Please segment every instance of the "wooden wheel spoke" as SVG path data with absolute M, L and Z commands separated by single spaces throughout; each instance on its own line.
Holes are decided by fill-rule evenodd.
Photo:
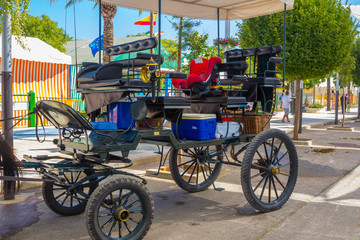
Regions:
M 290 175 L 280 172 L 279 174 L 289 177 L 290 177 Z
M 101 206 L 109 210 L 112 210 L 112 208 L 108 205 L 106 203 L 102 202 Z
M 114 221 L 112 225 L 108 234 L 109 238 L 111 236 L 116 224 L 116 221 Z
M 127 207 L 124 208 L 129 209 L 139 203 L 140 203 L 140 200 L 137 200 L 135 201 L 127 206 Z
M 129 233 L 133 233 L 132 232 L 129 227 L 127 223 L 125 222 L 124 221 L 125 226 L 129 232 Z
M 70 186 L 71 184 L 67 176 L 66 175 L 65 173 L 64 176 L 64 177 L 66 181 Z
M 289 163 L 279 166 L 278 168 L 282 168 L 286 166 L 290 165 L 290 161 Z
M 126 198 L 123 204 L 125 206 L 129 200 L 130 198 L 134 193 L 131 191 L 132 192 L 128 193 Z
M 261 175 L 263 173 L 260 172 L 250 177 L 250 179 L 252 179 L 256 177 Z
M 193 168 L 193 169 L 188 180 L 188 182 L 189 184 L 195 171 L 195 167 L 196 167 L 198 166 L 197 162 Z
M 278 164 L 288 153 L 288 151 L 287 151 L 275 162 L 274 160 L 274 165 Z
M 272 159 L 274 150 L 274 144 L 275 138 L 272 138 L 271 149 L 270 155 L 270 159 Z
M 261 180 L 260 182 L 259 180 L 259 182 L 255 188 L 254 188 L 253 192 L 255 192 L 260 185 L 264 180 L 264 178 L 265 180 L 267 176 L 265 175 Z
M 268 176 L 266 175 L 265 183 L 264 183 L 261 193 L 259 200 L 261 201 L 264 191 L 265 190 L 268 179 Z
M 177 167 L 180 167 L 185 165 L 191 162 L 195 162 L 196 160 L 197 159 L 192 159 L 188 161 L 181 164 L 177 165 Z
M 255 168 L 252 167 L 252 169 L 263 169 L 267 170 L 268 169 L 264 167 L 256 164 L 253 164 L 251 165 L 257 167 Z
M 204 180 L 205 182 L 207 179 L 204 172 L 206 171 L 204 170 L 203 166 L 200 166 L 203 174 Z
M 197 168 L 196 172 L 197 170 L 196 175 L 197 173 L 196 184 L 197 185 L 198 185 L 199 173 L 199 165 L 197 165 L 196 170 Z
M 115 208 L 117 206 L 116 203 L 116 202 L 114 198 L 112 193 L 110 193 L 110 196 L 112 201 L 114 205 Z
M 65 191 L 63 192 L 56 197 L 55 196 L 55 200 L 56 200 L 65 194 L 66 194 L 67 191 Z
M 267 145 L 266 141 L 263 143 L 266 157 L 267 160 L 269 160 L 268 150 L 267 149 L 266 145 Z
M 181 175 L 182 177 L 196 162 L 197 161 L 192 161 L 194 162 L 190 164 L 184 171 Z
M 65 201 L 68 199 L 69 195 L 66 195 L 66 196 L 62 202 L 61 205 L 64 205 Z
M 122 205 L 122 189 L 120 189 L 119 192 L 119 206 Z
M 107 226 L 113 221 L 114 221 L 114 218 L 110 218 L 109 220 L 104 223 L 101 227 L 101 229 L 103 229 Z
M 139 223 L 140 222 L 133 219 L 130 217 L 129 220 L 130 220 L 138 225 Z
M 111 213 L 107 213 L 105 214 L 99 214 L 98 217 L 105 217 L 112 216 L 112 214 Z
M 281 147 L 283 143 L 283 141 L 281 141 L 278 147 L 277 149 L 276 147 L 276 153 L 272 159 L 272 160 L 273 165 L 277 157 L 279 152 L 280 152 Z
M 269 181 L 269 187 L 268 194 L 269 192 L 268 199 L 269 204 L 271 201 L 271 181 L 272 179 L 270 174 Z
M 285 191 L 286 188 L 285 187 L 281 182 L 276 175 L 273 175 L 275 178 L 283 188 Z
M 272 180 L 273 187 L 276 195 L 277 200 L 279 198 L 275 183 L 273 177 L 274 176 L 271 176 Z
M 119 238 L 123 237 L 122 236 L 122 225 L 121 221 L 118 222 L 119 232 Z
M 256 152 L 260 158 L 266 165 L 268 167 L 269 167 L 268 163 L 265 161 L 257 149 Z

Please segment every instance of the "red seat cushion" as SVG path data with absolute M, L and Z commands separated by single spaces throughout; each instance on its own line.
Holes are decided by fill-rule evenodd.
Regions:
M 172 83 L 175 88 L 178 88 L 185 89 L 189 87 L 193 84 L 197 82 L 201 82 L 206 80 L 209 76 L 215 64 L 218 64 L 222 62 L 221 58 L 217 57 L 211 57 L 210 60 L 204 59 L 196 59 L 191 61 L 190 64 L 190 74 L 187 79 L 172 79 Z M 213 78 L 213 82 L 216 82 L 217 78 Z

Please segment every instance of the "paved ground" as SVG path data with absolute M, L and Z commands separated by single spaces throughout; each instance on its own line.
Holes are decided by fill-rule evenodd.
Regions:
M 333 131 L 326 130 L 327 126 L 304 130 L 300 137 L 313 139 L 313 146 L 298 146 L 299 166 L 299 175 L 296 187 L 290 199 L 283 208 L 277 211 L 264 214 L 257 213 L 247 202 L 242 192 L 240 181 L 240 169 L 232 167 L 225 166 L 216 183 L 217 187 L 225 187 L 224 191 L 220 192 L 210 189 L 203 192 L 190 194 L 182 190 L 171 180 L 160 179 L 152 177 L 144 177 L 150 182 L 147 186 L 152 194 L 155 204 L 155 218 L 151 228 L 145 239 L 151 240 L 184 239 L 338 239 L 359 239 L 360 233 L 360 161 L 359 157 L 360 145 L 360 123 L 349 121 L 344 124 L 355 128 L 355 132 Z M 41 189 L 35 188 L 21 191 L 17 196 L 15 201 L 0 201 L 0 239 L 90 239 L 87 233 L 84 221 L 84 215 L 69 217 L 62 217 L 49 210 L 42 200 Z M 14 143 L 20 157 L 24 153 L 32 155 L 55 153 L 58 151 L 50 140 L 42 144 L 37 143 L 31 135 L 20 135 Z M 145 161 L 129 170 L 137 174 L 144 175 L 146 169 L 156 168 L 158 161 L 149 161 L 157 147 L 143 145 L 131 158 L 140 160 L 145 156 Z M 304 125 L 314 125 L 318 126 L 333 120 L 333 113 L 316 113 L 314 114 L 304 114 Z M 293 125 L 281 123 L 281 113 L 275 116 L 271 123 L 272 127 L 290 131 Z M 318 149 L 329 149 L 324 153 L 318 153 Z M 352 112 L 348 117 L 352 118 L 358 113 Z

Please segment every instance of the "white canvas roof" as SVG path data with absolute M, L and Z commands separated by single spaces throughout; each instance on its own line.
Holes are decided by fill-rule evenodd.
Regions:
M 21 59 L 25 60 L 52 63 L 67 64 L 71 64 L 71 56 L 65 54 L 59 51 L 48 44 L 37 38 L 29 37 L 20 37 L 21 42 L 25 45 L 26 49 L 22 48 L 21 46 L 15 38 L 15 36 L 12 36 L 12 58 Z M 2 52 L 2 44 L 0 44 L 0 52 Z M 2 43 L 2 38 L 0 35 L 0 43 Z
M 284 3 L 286 3 L 288 9 L 292 9 L 295 0 L 162 0 L 161 12 L 167 14 L 175 16 L 183 16 L 201 19 L 217 19 L 217 10 L 219 7 L 219 16 L 221 20 L 230 20 L 251 18 L 276 12 L 283 11 L 284 7 Z M 158 0 L 102 0 L 105 2 L 114 4 L 125 7 L 153 11 L 158 11 Z
M 350 7 L 351 13 L 356 19 L 360 21 L 360 5 L 351 5 Z

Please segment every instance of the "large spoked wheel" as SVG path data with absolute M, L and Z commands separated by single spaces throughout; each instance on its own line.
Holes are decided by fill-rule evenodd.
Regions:
M 72 185 L 78 182 L 82 179 L 94 173 L 93 170 L 88 169 L 84 171 L 73 171 L 64 173 L 65 183 L 53 182 L 44 182 L 42 190 L 44 200 L 48 207 L 53 211 L 58 214 L 66 216 L 75 215 L 79 214 L 85 211 L 87 200 L 98 185 L 95 179 L 88 180 L 83 183 L 74 189 L 70 190 L 69 189 Z
M 244 194 L 251 206 L 262 212 L 267 212 L 276 210 L 282 207 L 291 195 L 297 180 L 298 164 L 297 152 L 295 146 L 289 136 L 282 131 L 275 129 L 270 129 L 258 134 L 250 143 L 244 156 L 241 172 L 241 181 Z
M 150 228 L 154 213 L 154 204 L 151 195 L 144 185 L 135 179 L 126 177 L 113 177 L 103 181 L 90 197 L 86 210 L 86 222 L 88 231 L 92 239 L 142 239 L 146 234 Z
M 170 169 L 172 176 L 177 185 L 183 189 L 189 192 L 196 192 L 206 190 L 218 177 L 221 170 L 222 165 L 219 161 L 223 159 L 223 155 L 222 151 L 221 146 L 206 146 L 204 147 L 198 147 L 179 150 L 172 149 L 170 155 L 169 161 Z

